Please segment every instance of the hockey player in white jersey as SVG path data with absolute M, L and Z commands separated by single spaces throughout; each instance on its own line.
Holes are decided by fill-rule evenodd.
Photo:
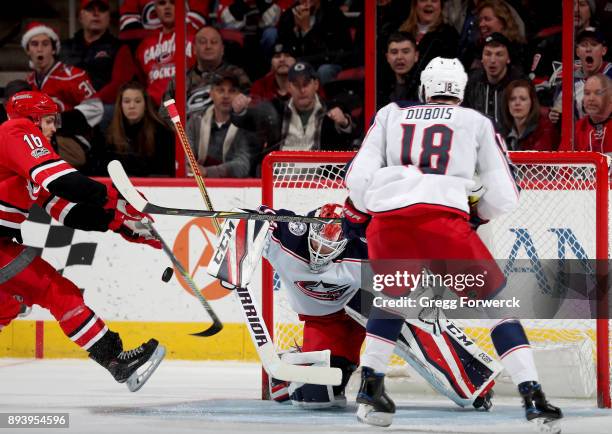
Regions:
M 434 58 L 421 74 L 421 98 L 424 104 L 407 106 L 392 103 L 380 109 L 345 177 L 350 196 L 345 205 L 345 233 L 350 237 L 367 235 L 369 260 L 402 259 L 453 260 L 475 260 L 488 265 L 488 283 L 478 296 L 487 297 L 504 285 L 505 279 L 488 250 L 469 223 L 483 223 L 515 208 L 518 202 L 518 192 L 504 154 L 505 146 L 495 132 L 490 120 L 476 111 L 460 107 L 468 77 L 458 59 Z M 384 373 L 401 329 L 402 319 L 376 319 L 371 316 L 367 325 L 366 349 L 361 358 L 362 382 L 358 397 L 358 419 L 366 423 L 384 426 L 390 425 L 395 406 L 384 390 Z M 561 411 L 547 402 L 540 386 L 531 348 L 519 320 L 503 320 L 492 328 L 491 335 L 496 350 L 522 396 L 528 420 L 546 424 L 562 417 Z M 467 197 L 475 185 L 474 178 L 477 172 L 485 192 L 477 203 L 470 207 Z

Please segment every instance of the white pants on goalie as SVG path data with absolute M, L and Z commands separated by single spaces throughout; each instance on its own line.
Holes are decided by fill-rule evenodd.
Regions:
M 344 394 L 334 395 L 333 387 L 329 386 L 299 383 L 297 382 L 284 382 L 280 383 L 271 378 L 270 383 L 272 398 L 280 402 L 284 401 L 283 397 L 288 396 L 291 403 L 295 406 L 306 409 L 345 408 L 347 404 Z M 296 365 L 305 365 L 326 367 L 330 367 L 330 350 L 321 350 L 323 351 L 303 352 L 288 352 L 281 355 L 281 359 L 288 363 Z

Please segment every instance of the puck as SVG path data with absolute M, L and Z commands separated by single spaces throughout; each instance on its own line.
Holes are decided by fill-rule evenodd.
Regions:
M 164 271 L 161 278 L 164 282 L 169 282 L 172 277 L 174 272 L 173 268 L 169 267 L 167 267 Z

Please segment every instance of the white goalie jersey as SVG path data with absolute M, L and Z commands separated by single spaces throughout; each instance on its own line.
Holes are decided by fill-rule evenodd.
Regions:
M 454 105 L 425 104 L 404 106 L 392 103 L 380 110 L 346 176 L 346 182 L 352 201 L 359 209 L 372 213 L 389 211 L 408 207 L 433 206 L 460 213 L 469 213 L 467 197 L 474 186 L 474 174 L 478 174 L 485 191 L 478 204 L 478 213 L 481 218 L 490 219 L 512 210 L 518 202 L 518 190 L 504 154 L 505 145 L 488 118 L 474 110 Z
M 318 273 L 313 272 L 310 267 L 308 243 L 308 225 L 304 223 L 276 223 L 269 236 L 267 244 L 263 251 L 263 255 L 271 264 L 280 278 L 292 309 L 299 314 L 313 316 L 322 316 L 340 311 L 351 299 L 361 286 L 361 263 L 367 259 L 367 244 L 362 240 L 351 240 L 340 255 Z M 285 210 L 276 210 L 276 214 L 296 215 L 292 211 Z

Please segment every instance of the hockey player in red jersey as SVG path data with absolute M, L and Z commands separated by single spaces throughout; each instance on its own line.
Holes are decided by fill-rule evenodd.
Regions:
M 350 199 L 345 204 L 346 232 L 357 236 L 364 230 L 368 243 L 368 252 L 371 262 L 381 259 L 428 261 L 426 267 L 452 266 L 452 260 L 467 260 L 484 268 L 488 274 L 481 297 L 489 297 L 504 284 L 504 277 L 487 248 L 470 224 L 482 224 L 515 208 L 518 203 L 518 191 L 504 155 L 505 147 L 496 135 L 491 121 L 476 111 L 458 106 L 463 99 L 467 76 L 459 60 L 438 57 L 432 60 L 422 73 L 420 91 L 423 104 L 403 105 L 391 103 L 380 110 L 346 176 Z M 381 315 L 376 318 L 370 316 L 367 326 L 366 349 L 361 358 L 362 382 L 358 398 L 358 419 L 365 423 L 384 426 L 391 424 L 395 406 L 384 390 L 384 374 L 402 325 L 402 319 Z M 513 379 L 523 399 L 527 420 L 553 425 L 562 415 L 560 409 L 548 403 L 540 386 L 531 348 L 521 323 L 513 318 L 491 322 L 491 338 L 502 363 Z M 470 206 L 467 193 L 475 187 L 474 177 L 477 172 L 485 192 L 479 200 Z
M 31 87 L 52 97 L 59 107 L 60 112 L 65 112 L 76 108 L 84 117 L 91 128 L 98 124 L 102 118 L 103 110 L 102 101 L 96 97 L 94 88 L 86 71 L 76 67 L 65 64 L 57 60 L 56 57 L 60 50 L 60 42 L 56 31 L 48 25 L 38 22 L 32 22 L 27 27 L 22 37 L 21 43 L 30 60 L 30 66 L 33 70 L 26 78 Z
M 21 225 L 26 218 L 32 205 L 36 203 L 62 224 L 78 229 L 90 231 L 112 230 L 132 242 L 148 244 L 160 249 L 160 242 L 138 224 L 145 216 L 128 205 L 115 190 L 82 175 L 59 157 L 53 150 L 48 139 L 55 131 L 55 123 L 58 118 L 58 107 L 49 96 L 35 91 L 18 92 L 9 99 L 6 109 L 9 119 L 0 126 L 0 326 L 6 326 L 20 313 L 22 305 L 30 306 L 37 304 L 51 312 L 68 338 L 88 352 L 90 357 L 108 370 L 119 383 L 127 382 L 130 391 L 136 391 L 144 384 L 164 357 L 165 350 L 154 338 L 132 350 L 124 351 L 119 335 L 109 330 L 105 323 L 85 303 L 78 287 L 60 274 L 37 254 L 36 250 L 21 245 Z

